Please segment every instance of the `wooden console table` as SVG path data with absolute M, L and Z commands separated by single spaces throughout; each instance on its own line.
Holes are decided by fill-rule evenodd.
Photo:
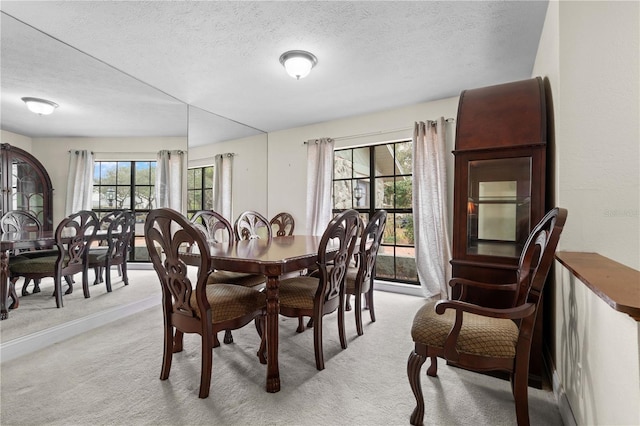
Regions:
M 572 252 L 557 252 L 556 259 L 569 270 L 597 295 L 615 310 L 628 314 L 637 321 L 640 321 L 640 272 L 596 253 Z

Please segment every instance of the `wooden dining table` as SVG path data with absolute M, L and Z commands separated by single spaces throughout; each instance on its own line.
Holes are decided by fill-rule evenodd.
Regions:
M 8 308 L 7 303 L 9 284 L 9 270 L 10 252 L 16 250 L 47 248 L 55 247 L 55 235 L 54 231 L 34 231 L 30 232 L 12 232 L 0 234 L 0 320 L 4 320 L 8 318 Z
M 322 236 L 299 235 L 275 237 L 269 239 L 255 239 L 239 241 L 235 243 L 210 243 L 209 248 L 213 269 L 219 270 L 266 275 L 266 296 L 267 304 L 266 327 L 267 349 L 267 369 L 266 388 L 267 392 L 278 392 L 280 388 L 280 381 L 278 357 L 279 335 L 278 323 L 279 311 L 279 285 L 280 279 L 283 275 L 313 267 L 317 261 L 319 244 Z M 183 258 L 185 262 L 194 265 L 198 264 L 197 259 L 198 254 L 186 254 Z M 337 250 L 338 246 L 329 244 L 327 250 Z

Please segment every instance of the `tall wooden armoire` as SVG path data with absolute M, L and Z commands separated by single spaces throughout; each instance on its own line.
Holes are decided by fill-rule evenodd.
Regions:
M 520 253 L 530 231 L 546 213 L 545 203 L 547 132 L 545 93 L 542 78 L 537 78 L 463 91 L 459 101 L 455 147 L 454 219 L 452 270 L 453 276 L 500 285 L 514 282 Z M 543 371 L 542 348 L 542 332 L 543 307 L 541 302 L 532 343 L 529 384 L 541 388 Z M 508 292 L 474 292 L 469 289 L 467 301 L 490 307 L 506 307 L 512 304 L 512 294 Z

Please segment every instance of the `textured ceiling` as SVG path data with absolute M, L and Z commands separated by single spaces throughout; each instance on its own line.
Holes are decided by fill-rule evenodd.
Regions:
M 97 136 L 137 134 L 155 120 L 155 134 L 177 135 L 182 129 L 169 114 L 175 107 L 181 123 L 185 113 L 179 106 L 182 102 L 198 108 L 194 115 L 214 114 L 215 126 L 230 125 L 228 133 L 221 132 L 214 140 L 283 129 L 455 96 L 462 90 L 530 77 L 548 2 L 507 1 L 331 2 L 273 2 L 81 1 L 2 1 L 2 128 L 29 135 L 88 135 L 92 126 Z M 38 117 L 21 118 L 26 110 L 19 102 L 21 96 L 47 96 L 59 104 L 57 125 L 38 130 Z M 308 50 L 317 56 L 318 64 L 307 78 L 297 81 L 287 75 L 277 59 L 285 51 L 295 49 Z M 101 116 L 84 111 L 89 104 L 88 94 L 109 104 Z M 82 133 L 76 130 L 75 116 L 64 117 L 64 110 L 87 112 Z M 33 62 L 45 60 L 54 65 L 55 73 L 33 73 Z M 129 119 L 137 108 L 141 123 Z M 194 134 L 190 145 L 199 145 Z M 141 109 L 155 114 L 140 114 Z

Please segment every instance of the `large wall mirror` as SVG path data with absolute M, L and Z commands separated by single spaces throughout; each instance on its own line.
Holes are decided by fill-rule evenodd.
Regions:
M 114 68 L 0 11 L 1 49 L 1 141 L 27 151 L 41 162 L 51 177 L 53 189 L 54 224 L 63 218 L 70 151 L 84 149 L 94 152 L 96 161 L 102 161 L 107 168 L 115 165 L 117 177 L 122 165 L 132 161 L 141 163 L 155 159 L 156 152 L 163 149 L 181 150 L 186 153 L 188 166 L 212 165 L 217 154 L 234 153 L 233 192 L 233 211 L 236 216 L 243 210 L 254 209 L 267 214 L 267 135 L 261 131 L 193 107 Z M 36 97 L 48 99 L 60 105 L 52 115 L 40 116 L 27 110 L 21 97 Z M 97 202 L 119 208 L 117 195 L 104 185 L 104 194 L 99 193 Z M 3 331 L 2 342 L 22 336 L 20 327 L 14 327 Z M 43 329 L 54 325 L 45 321 Z M 30 328 L 25 334 L 36 332 Z

